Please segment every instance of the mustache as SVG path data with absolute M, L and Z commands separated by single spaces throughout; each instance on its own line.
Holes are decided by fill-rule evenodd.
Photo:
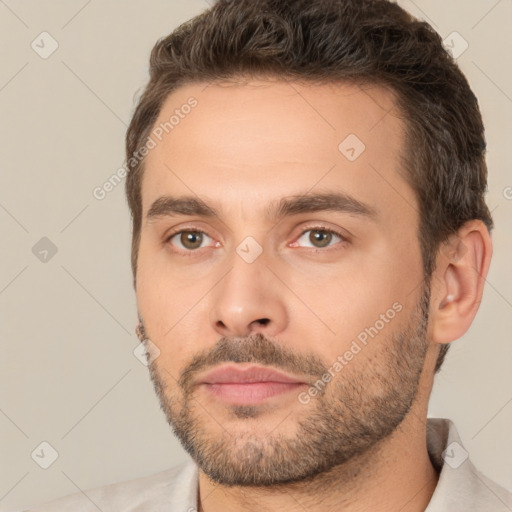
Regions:
M 316 379 L 320 378 L 327 372 L 327 368 L 318 357 L 312 354 L 305 355 L 297 354 L 270 340 L 260 333 L 256 333 L 247 337 L 241 338 L 230 338 L 224 337 L 219 340 L 213 348 L 207 349 L 194 356 L 192 360 L 182 371 L 178 383 L 185 393 L 189 393 L 194 386 L 197 375 L 201 372 L 210 367 L 229 362 L 240 363 L 253 363 L 265 366 L 269 366 L 296 374 L 302 374 L 314 377 Z

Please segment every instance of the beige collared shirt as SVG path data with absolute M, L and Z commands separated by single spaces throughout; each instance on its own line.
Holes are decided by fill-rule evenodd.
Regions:
M 141 478 L 97 488 L 58 499 L 49 503 L 25 509 L 23 512 L 106 512 L 196 512 L 198 495 L 198 468 L 193 462 L 188 462 L 174 468 L 152 475 Z M 427 423 L 427 447 L 432 462 L 440 471 L 438 483 L 430 502 L 425 512 L 512 512 L 512 494 L 480 473 L 471 462 L 452 421 L 440 418 L 428 418 Z

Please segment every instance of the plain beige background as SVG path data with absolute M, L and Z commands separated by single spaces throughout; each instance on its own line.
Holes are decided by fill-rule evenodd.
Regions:
M 124 133 L 132 112 L 135 92 L 146 83 L 148 56 L 155 41 L 209 6 L 205 0 L 68 1 L 0 0 L 1 67 L 0 72 L 1 146 L 0 205 L 1 264 L 0 269 L 0 383 L 0 511 L 15 510 L 81 490 L 154 473 L 181 462 L 186 457 L 163 417 L 145 367 L 132 353 L 140 345 L 134 333 L 136 310 L 129 263 L 130 225 L 122 182 L 100 201 L 92 193 L 123 165 Z M 488 203 L 495 217 L 494 256 L 481 309 L 469 333 L 454 343 L 441 373 L 437 377 L 428 415 L 453 418 L 474 463 L 491 478 L 512 490 L 512 343 L 512 273 L 509 262 L 512 251 L 512 181 L 510 153 L 512 136 L 511 38 L 512 6 L 511 0 L 404 0 L 401 5 L 432 24 L 444 38 L 458 31 L 456 49 L 463 50 L 465 40 L 470 46 L 457 58 L 480 102 L 487 128 L 489 177 Z M 47 470 L 35 462 L 41 442 L 49 442 L 59 456 Z M 39 52 L 50 51 L 52 42 L 43 32 L 48 32 L 59 48 L 44 60 L 31 46 L 33 40 Z M 58 251 L 53 255 L 48 241 L 39 242 L 46 236 Z

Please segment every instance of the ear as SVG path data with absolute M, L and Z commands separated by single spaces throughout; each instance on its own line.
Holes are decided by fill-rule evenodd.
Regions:
M 481 220 L 471 220 L 466 223 L 444 243 L 438 252 L 436 269 L 433 274 L 431 286 L 430 329 L 430 337 L 432 341 L 443 344 L 453 341 L 464 335 L 472 323 L 482 299 L 485 280 L 488 272 L 492 255 L 492 242 L 487 228 Z

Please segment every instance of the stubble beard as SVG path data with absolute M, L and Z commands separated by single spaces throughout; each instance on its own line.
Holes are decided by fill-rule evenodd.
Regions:
M 269 340 L 259 333 L 242 339 L 223 338 L 211 349 L 200 354 L 184 369 L 177 384 L 165 369 L 160 370 L 155 361 L 149 365 L 150 375 L 162 409 L 169 424 L 185 449 L 210 479 L 225 486 L 272 486 L 312 479 L 370 450 L 393 433 L 408 414 L 416 396 L 428 346 L 426 336 L 430 295 L 429 288 L 425 287 L 416 309 L 405 328 L 385 339 L 383 332 L 370 342 L 379 346 L 371 360 L 358 355 L 332 379 L 323 392 L 304 405 L 297 400 L 298 419 L 293 433 L 285 434 L 278 429 L 283 413 L 276 415 L 275 424 L 260 433 L 255 427 L 255 421 L 264 422 L 267 411 L 263 406 L 227 406 L 231 418 L 244 423 L 240 431 L 230 431 L 222 426 L 222 420 L 208 411 L 208 403 L 198 401 L 195 395 L 194 377 L 199 371 L 222 362 L 251 362 L 315 376 L 315 381 L 327 372 L 329 367 L 315 356 L 298 355 Z

